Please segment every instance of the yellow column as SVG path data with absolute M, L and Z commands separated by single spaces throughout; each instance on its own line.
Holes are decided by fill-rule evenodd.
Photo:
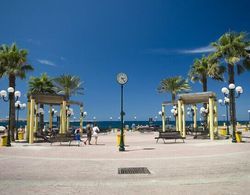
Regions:
M 162 129 L 164 133 L 166 131 L 166 127 L 165 122 L 166 121 L 165 116 L 166 116 L 165 111 L 165 107 L 166 106 L 162 105 Z
M 52 128 L 52 124 L 53 126 L 52 122 L 53 118 L 52 113 L 52 105 L 50 105 L 49 113 L 50 111 L 49 116 L 49 128 L 53 129 Z
M 70 119 L 71 118 L 66 115 L 66 131 L 70 130 L 69 129 Z M 66 112 L 67 114 L 67 111 Z
M 83 132 L 83 106 L 80 106 L 80 114 L 81 112 L 80 117 L 80 130 L 82 134 Z
M 185 103 L 184 105 L 182 101 L 182 107 L 181 105 L 182 109 L 181 108 L 182 112 L 182 128 L 183 126 L 182 132 L 182 136 L 185 137 L 186 137 L 186 130 L 185 126 L 186 128 L 185 123 Z
M 214 102 L 213 98 L 209 98 L 209 124 L 210 136 L 210 140 L 214 140 Z
M 215 111 L 214 118 L 214 128 L 216 133 L 218 133 L 218 112 L 217 101 L 214 101 L 214 113 Z
M 36 113 L 35 117 L 35 121 L 34 124 L 35 122 L 34 132 L 36 132 L 38 128 L 38 126 L 39 116 L 37 115 L 38 111 L 38 106 L 39 105 L 35 104 L 35 109 Z
M 34 127 L 34 114 L 35 104 L 35 100 L 33 99 L 31 99 L 30 104 L 30 126 L 29 139 L 29 143 L 32 144 L 33 144 L 34 140 L 34 134 L 33 136 L 34 131 L 33 133 Z
M 178 118 L 178 112 L 176 118 L 175 116 L 176 124 L 176 131 L 179 131 L 179 127 Z
M 181 100 L 178 100 L 178 108 L 177 106 L 178 112 L 178 118 L 177 116 L 178 120 L 178 129 L 181 133 L 182 135 L 182 110 L 181 106 L 182 104 Z
M 30 126 L 30 100 L 28 100 L 27 105 L 27 128 L 25 129 L 27 129 L 25 133 L 26 133 L 26 140 L 28 141 L 29 140 Z
M 66 121 L 67 123 L 66 119 L 67 121 L 66 116 L 66 101 L 63 101 L 62 104 L 62 116 L 61 117 L 62 121 L 61 119 L 62 133 L 65 134 L 66 132 Z
M 198 128 L 197 127 L 197 106 L 195 105 L 193 105 L 194 116 L 193 117 L 194 124 L 193 125 L 194 129 Z

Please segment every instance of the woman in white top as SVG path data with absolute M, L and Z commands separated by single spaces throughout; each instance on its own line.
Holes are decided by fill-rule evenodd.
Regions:
M 93 134 L 92 135 L 95 139 L 95 144 L 97 145 L 98 134 L 100 131 L 100 130 L 96 124 L 94 124 L 93 130 Z

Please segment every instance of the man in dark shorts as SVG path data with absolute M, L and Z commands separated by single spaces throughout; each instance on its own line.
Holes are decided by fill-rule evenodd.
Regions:
M 87 124 L 86 128 L 87 136 L 87 140 L 84 142 L 85 146 L 87 141 L 88 141 L 88 144 L 91 145 L 90 141 L 91 143 L 92 133 L 92 128 L 90 124 Z

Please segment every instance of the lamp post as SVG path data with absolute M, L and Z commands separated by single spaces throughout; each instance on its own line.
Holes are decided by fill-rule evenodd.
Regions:
M 224 87 L 221 90 L 225 97 L 229 98 L 229 102 L 230 118 L 230 122 L 232 126 L 233 129 L 232 134 L 232 142 L 235 143 L 236 143 L 236 115 L 235 102 L 235 98 L 239 98 L 243 91 L 242 87 L 240 86 L 235 87 L 235 85 L 236 84 L 233 83 L 229 84 L 228 88 Z
M 80 114 L 82 118 L 82 119 L 86 118 L 87 114 L 87 112 L 86 111 L 82 112 L 81 110 Z M 80 123 L 82 123 L 79 125 L 83 125 L 83 120 L 81 121 L 80 119 Z M 81 126 L 81 127 L 82 127 L 83 126 Z
M 8 123 L 7 140 L 7 146 L 11 146 L 11 141 L 10 137 L 11 138 L 10 134 L 11 134 L 10 132 L 11 128 L 13 128 L 11 122 L 11 116 L 12 110 L 14 113 L 13 107 L 12 109 L 11 100 L 10 102 L 11 96 L 12 98 L 14 94 L 15 100 L 16 101 L 20 98 L 21 94 L 21 92 L 19 91 L 14 91 L 16 90 L 12 87 L 10 87 L 6 90 L 8 91 L 2 90 L 0 92 L 0 97 L 6 102 L 10 101 L 9 102 L 9 119 Z
M 173 106 L 172 110 L 171 108 L 171 112 L 174 116 L 176 121 L 176 117 L 178 116 L 178 111 L 176 106 Z
M 128 79 L 127 75 L 124 73 L 121 73 L 117 74 L 117 82 L 120 84 L 121 88 L 121 114 L 120 112 L 121 120 L 121 129 L 120 140 L 120 144 L 119 151 L 125 151 L 124 142 L 124 130 L 123 132 L 124 124 L 124 118 L 125 112 L 123 110 L 123 89 L 125 84 L 127 83 Z
M 226 114 L 222 114 L 221 116 L 223 117 L 223 121 L 225 122 L 226 125 Z
M 112 129 L 112 123 L 113 117 L 111 117 L 113 116 L 109 117 L 110 123 L 109 128 L 111 132 Z
M 16 128 L 16 140 L 18 140 L 18 128 L 19 116 L 19 112 L 20 110 L 24 110 L 26 108 L 26 104 L 24 102 L 22 105 L 20 101 L 16 101 L 15 106 L 15 107 L 17 111 L 17 115 Z
M 195 107 L 196 108 L 190 107 L 187 108 L 187 113 L 188 117 L 192 118 L 191 119 L 191 123 L 190 128 L 191 130 L 195 130 L 193 129 L 197 126 L 194 124 L 194 120 L 195 110 L 193 110 L 197 108 Z
M 51 124 L 50 128 L 54 127 L 53 126 L 53 122 L 54 116 L 57 112 L 57 109 L 56 111 L 53 107 L 51 110 L 51 114 L 49 109 L 48 113 L 52 115 L 49 117 L 51 117 L 50 122 L 50 126 Z
M 250 110 L 248 110 L 249 120 L 249 125 L 250 123 Z
M 230 101 L 229 98 L 225 97 L 224 96 L 224 101 L 221 99 L 218 100 L 218 101 L 221 106 L 225 106 L 226 110 L 226 123 L 227 135 L 230 135 L 229 128 L 229 123 L 228 110 L 228 106 Z
M 207 130 L 207 123 L 206 120 L 207 122 L 207 117 L 209 112 L 208 108 L 206 109 L 205 107 L 201 107 L 200 109 L 200 113 L 203 118 L 203 125 L 205 133 Z
M 85 112 L 82 112 L 80 113 L 83 118 L 86 118 L 87 114 L 86 110 Z
M 40 118 L 41 118 L 41 115 L 44 115 L 44 109 L 43 108 L 39 108 L 36 113 L 36 116 Z M 41 131 L 43 129 L 41 121 L 39 119 L 39 124 Z
M 187 114 L 192 120 L 192 124 L 193 123 L 194 115 L 194 109 L 192 107 L 188 107 L 187 110 L 188 111 Z

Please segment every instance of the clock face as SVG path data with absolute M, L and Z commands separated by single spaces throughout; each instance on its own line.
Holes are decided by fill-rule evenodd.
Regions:
M 117 76 L 117 80 L 119 84 L 124 85 L 126 82 L 127 84 L 128 79 L 127 75 L 124 73 L 119 73 Z

